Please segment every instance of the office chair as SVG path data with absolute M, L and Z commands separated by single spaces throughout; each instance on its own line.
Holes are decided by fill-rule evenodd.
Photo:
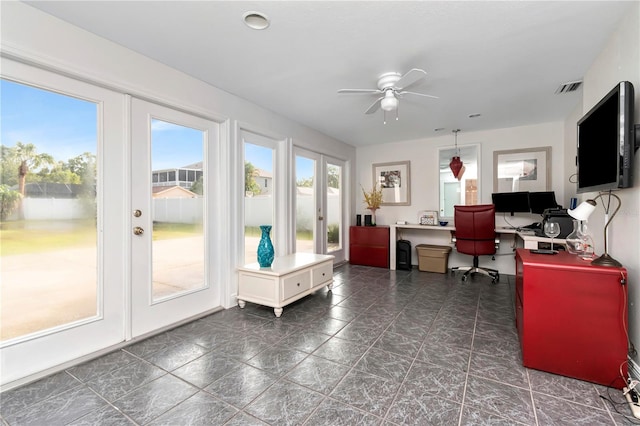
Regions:
M 455 234 L 454 238 L 456 250 L 460 253 L 471 255 L 473 256 L 473 266 L 467 267 L 455 267 L 451 268 L 452 274 L 456 270 L 467 269 L 462 278 L 464 282 L 471 274 L 480 273 L 486 275 L 492 278 L 492 282 L 495 283 L 499 280 L 499 272 L 495 269 L 479 267 L 479 255 L 495 255 L 498 241 L 496 237 L 495 226 L 495 207 L 492 203 L 484 205 L 458 205 L 454 206 L 454 212 Z

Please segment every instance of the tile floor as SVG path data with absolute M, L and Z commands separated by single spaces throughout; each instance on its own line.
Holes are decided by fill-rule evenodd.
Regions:
M 0 394 L 0 414 L 4 425 L 289 425 L 455 425 L 504 424 L 546 425 L 551 424 L 584 425 L 633 424 L 619 413 L 630 413 L 619 391 L 522 367 L 513 311 L 513 277 L 503 276 L 497 285 L 478 275 L 465 284 L 450 275 L 346 265 L 335 269 L 335 287 L 331 293 L 324 290 L 285 308 L 282 318 L 276 320 L 271 309 L 252 304 L 220 312 L 17 389 Z

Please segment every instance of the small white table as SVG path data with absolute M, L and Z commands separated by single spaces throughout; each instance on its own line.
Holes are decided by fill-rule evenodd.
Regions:
M 261 268 L 257 262 L 236 268 L 239 272 L 238 291 L 238 304 L 240 308 L 244 308 L 247 301 L 274 308 L 275 317 L 280 317 L 283 311 L 283 307 L 325 286 L 331 291 L 333 284 L 333 260 L 335 256 L 305 253 L 295 253 L 290 255 L 275 258 L 271 267 Z

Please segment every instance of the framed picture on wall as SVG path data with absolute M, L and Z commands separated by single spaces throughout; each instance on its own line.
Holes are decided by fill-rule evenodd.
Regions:
M 534 148 L 498 151 L 494 151 L 493 172 L 493 192 L 512 192 L 527 191 L 534 192 L 551 190 L 551 146 Z
M 402 161 L 400 162 L 378 163 L 372 165 L 373 171 L 373 181 L 382 189 L 383 197 L 383 202 L 380 204 L 384 206 L 401 205 L 410 205 L 410 161 Z

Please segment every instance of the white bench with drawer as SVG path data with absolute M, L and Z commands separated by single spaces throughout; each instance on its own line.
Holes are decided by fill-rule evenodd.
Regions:
M 249 264 L 238 268 L 239 275 L 238 294 L 237 298 L 239 307 L 244 309 L 246 302 L 250 302 L 274 308 L 275 317 L 280 317 L 283 311 L 283 307 L 303 297 L 316 291 L 325 286 L 330 290 L 333 286 L 333 260 L 335 256 L 305 253 L 295 253 L 290 255 L 275 258 L 271 267 L 261 268 L 258 263 Z

